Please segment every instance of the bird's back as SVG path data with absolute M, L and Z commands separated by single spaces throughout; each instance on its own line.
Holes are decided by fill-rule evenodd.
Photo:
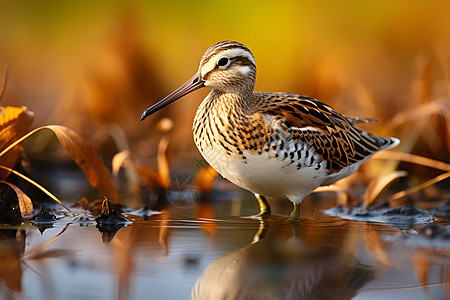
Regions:
M 395 138 L 374 136 L 359 128 L 354 124 L 368 122 L 373 120 L 345 116 L 339 113 L 328 105 L 308 97 L 294 94 L 255 92 L 254 97 L 256 112 L 274 120 L 272 123 L 276 124 L 287 134 L 287 138 L 291 143 L 302 142 L 312 146 L 323 160 L 327 161 L 327 166 L 329 173 L 336 173 L 349 166 L 362 163 L 378 151 L 390 149 L 398 145 L 399 140 Z

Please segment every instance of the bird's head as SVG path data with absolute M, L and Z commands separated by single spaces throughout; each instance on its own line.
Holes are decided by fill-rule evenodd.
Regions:
M 206 50 L 201 59 L 197 73 L 185 83 L 169 95 L 154 105 L 144 111 L 140 119 L 143 120 L 148 116 L 184 96 L 202 87 L 208 87 L 220 92 L 227 93 L 249 93 L 253 92 L 256 76 L 256 69 L 255 60 L 250 50 L 242 44 L 234 41 L 223 41 L 215 44 Z

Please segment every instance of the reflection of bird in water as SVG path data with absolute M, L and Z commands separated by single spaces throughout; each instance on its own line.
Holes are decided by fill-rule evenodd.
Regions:
M 369 120 L 344 116 L 325 104 L 308 97 L 285 93 L 254 92 L 256 73 L 255 59 L 249 49 L 242 44 L 232 41 L 223 41 L 212 46 L 204 53 L 197 73 L 183 85 L 171 94 L 145 111 L 142 115 L 141 120 L 187 94 L 202 87 L 209 87 L 213 90 L 203 101 L 197 110 L 193 127 L 195 143 L 206 161 L 223 176 L 240 187 L 252 191 L 258 199 L 263 217 L 270 215 L 270 208 L 264 196 L 287 198 L 294 203 L 294 209 L 289 217 L 290 221 L 299 221 L 299 205 L 306 196 L 321 185 L 329 185 L 355 172 L 361 164 L 378 151 L 394 147 L 399 143 L 398 139 L 373 136 L 354 125 Z
M 322 247 L 317 250 L 311 249 L 298 238 L 289 239 L 264 239 L 245 247 L 226 253 L 211 264 L 198 279 L 193 288 L 191 294 L 191 300 L 208 299 L 256 299 L 260 300 L 265 299 L 321 299 L 351 299 L 368 282 L 373 279 L 375 272 L 368 266 L 362 264 L 353 256 L 333 247 Z

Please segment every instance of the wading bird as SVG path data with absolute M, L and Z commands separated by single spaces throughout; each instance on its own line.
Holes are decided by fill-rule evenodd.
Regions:
M 302 200 L 319 186 L 329 185 L 353 173 L 376 152 L 392 148 L 399 144 L 399 139 L 374 136 L 355 126 L 356 123 L 365 123 L 369 120 L 342 115 L 329 106 L 309 97 L 286 93 L 255 92 L 256 66 L 254 57 L 249 49 L 242 44 L 234 41 L 223 41 L 213 45 L 203 54 L 197 73 L 184 84 L 168 96 L 144 111 L 141 120 L 187 94 L 203 87 L 208 87 L 212 89 L 197 109 L 193 125 L 194 141 L 205 160 L 224 177 L 235 184 L 254 193 L 260 205 L 260 212 L 257 216 L 266 217 L 271 213 L 269 204 L 264 196 L 287 198 L 294 204 L 294 208 L 287 221 L 298 221 L 300 214 L 299 207 Z

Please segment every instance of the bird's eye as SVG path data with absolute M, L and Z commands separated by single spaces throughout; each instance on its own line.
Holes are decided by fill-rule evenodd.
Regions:
M 223 57 L 219 59 L 217 63 L 218 66 L 225 66 L 229 63 L 229 59 L 227 57 Z

